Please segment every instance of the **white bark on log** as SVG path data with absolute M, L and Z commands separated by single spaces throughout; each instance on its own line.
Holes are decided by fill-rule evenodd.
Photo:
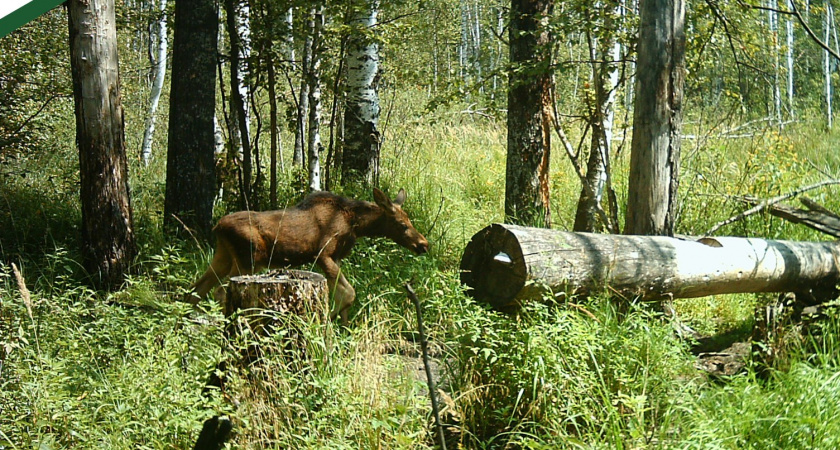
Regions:
M 498 309 L 527 299 L 542 298 L 548 286 L 554 293 L 586 294 L 608 289 L 622 295 L 649 300 L 699 297 L 717 294 L 757 292 L 817 291 L 823 289 L 833 289 L 839 277 L 840 244 L 831 242 L 810 242 L 776 241 L 753 238 L 726 237 L 706 238 L 696 241 L 659 236 L 637 236 L 576 233 L 499 224 L 494 224 L 478 232 L 466 247 L 461 263 L 461 282 L 471 288 L 471 296 Z

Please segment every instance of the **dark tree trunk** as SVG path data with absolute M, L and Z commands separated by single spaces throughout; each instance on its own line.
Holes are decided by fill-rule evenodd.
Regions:
M 76 133 L 80 165 L 80 193 L 82 217 L 82 243 L 83 263 L 95 286 L 114 290 L 121 285 L 137 251 L 133 229 L 128 180 L 127 160 L 125 146 L 123 109 L 121 101 L 114 0 L 71 0 L 68 7 L 71 68 L 75 103 Z
M 637 63 L 633 126 L 627 211 L 625 234 L 673 235 L 676 212 L 680 146 L 681 114 L 685 65 L 685 9 L 683 0 L 643 0 L 640 4 L 640 28 Z
M 551 80 L 549 68 L 550 62 L 550 33 L 541 24 L 541 19 L 551 14 L 554 2 L 549 0 L 512 0 L 510 16 L 510 59 L 512 67 L 509 83 L 507 127 L 508 131 L 505 202 L 505 215 L 507 220 L 513 223 L 550 227 L 549 194 L 549 183 Z
M 214 133 L 215 92 L 218 20 L 216 2 L 212 0 L 176 0 L 169 126 L 169 146 L 167 162 L 165 205 L 165 223 L 178 230 L 182 224 L 207 239 L 210 235 L 213 201 L 216 189 L 214 151 L 215 146 Z
M 302 166 L 305 162 L 306 147 L 307 139 L 307 129 L 306 125 L 309 114 L 309 92 L 310 86 L 307 74 L 311 64 L 313 40 L 309 31 L 307 29 L 307 34 L 304 40 L 302 60 L 300 68 L 301 72 L 301 80 L 297 113 L 297 126 L 295 136 L 295 143 L 293 157 L 293 164 Z
M 274 57 L 269 43 L 266 53 L 267 54 L 268 78 L 268 89 L 270 113 L 270 141 L 270 165 L 269 176 L 270 180 L 269 185 L 270 207 L 277 210 L 277 172 L 278 156 L 280 144 L 280 139 L 276 93 L 276 70 L 274 66 Z M 283 155 L 279 155 L 281 159 Z

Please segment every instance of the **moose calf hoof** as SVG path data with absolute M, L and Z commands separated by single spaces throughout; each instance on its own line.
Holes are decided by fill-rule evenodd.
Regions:
M 201 300 L 201 298 L 194 292 L 189 292 L 185 294 L 182 300 L 183 301 L 192 305 L 197 305 Z

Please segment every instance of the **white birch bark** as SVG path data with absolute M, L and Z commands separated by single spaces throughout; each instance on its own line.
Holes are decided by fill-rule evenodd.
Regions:
M 250 8 L 247 0 L 230 0 L 227 13 L 231 16 L 228 20 L 228 31 L 231 35 L 231 51 L 237 54 L 232 55 L 231 80 L 230 115 L 231 138 L 237 155 L 241 158 L 247 153 L 244 148 L 250 140 L 250 89 L 246 80 L 249 70 L 248 62 L 251 52 L 250 21 Z
M 794 47 L 794 36 L 793 19 L 789 18 L 786 21 L 786 56 L 787 78 L 787 101 L 791 117 L 795 117 L 794 98 L 794 59 L 793 55 Z M 792 10 L 793 8 L 792 0 L 787 0 L 788 10 Z
M 777 124 L 781 124 L 781 93 L 780 86 L 781 78 L 779 64 L 780 66 L 780 49 L 779 38 L 778 15 L 776 11 L 778 8 L 778 0 L 770 0 L 768 3 L 768 23 L 773 44 L 773 62 L 774 76 L 772 88 L 772 95 L 773 107 L 772 114 Z
M 316 191 L 321 190 L 321 179 L 320 152 L 322 147 L 320 133 L 321 107 L 321 82 L 320 77 L 321 49 L 321 33 L 324 25 L 323 6 L 313 10 L 310 19 L 310 27 L 312 38 L 312 51 L 310 68 L 308 72 L 309 78 L 309 104 L 310 108 L 309 115 L 308 153 L 309 185 L 310 191 Z
M 347 44 L 347 62 L 346 105 L 344 118 L 345 140 L 342 174 L 345 182 L 361 181 L 366 184 L 376 185 L 379 169 L 379 152 L 380 136 L 378 128 L 378 122 L 380 114 L 380 106 L 377 88 L 379 73 L 379 46 L 374 40 L 362 33 L 357 33 Z M 371 31 L 376 25 L 379 5 L 378 0 L 369 0 L 367 10 L 359 12 L 350 22 L 354 29 Z
M 156 24 L 153 34 L 157 34 L 157 58 L 155 62 L 154 79 L 152 87 L 149 109 L 147 114 L 144 135 L 141 147 L 141 153 L 144 164 L 148 166 L 152 157 L 152 142 L 155 129 L 156 117 L 157 110 L 164 82 L 167 64 L 168 36 L 166 10 L 167 0 L 159 0 L 159 7 L 160 17 Z M 150 35 L 150 41 L 154 40 Z
M 583 186 L 580 194 L 574 227 L 574 231 L 596 231 L 598 219 L 597 210 L 602 201 L 603 195 L 609 179 L 609 160 L 611 153 L 616 93 L 618 88 L 619 76 L 617 62 L 621 56 L 621 47 L 617 37 L 617 20 L 620 16 L 620 5 L 616 2 L 609 2 L 598 7 L 602 12 L 602 22 L 600 28 L 603 34 L 600 39 L 593 37 L 589 43 L 592 78 L 595 94 L 595 105 L 591 119 L 592 136 L 585 180 L 587 186 Z M 612 224 L 602 224 L 610 232 Z

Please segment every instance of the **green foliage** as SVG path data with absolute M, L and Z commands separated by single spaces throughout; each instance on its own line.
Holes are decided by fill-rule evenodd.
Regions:
M 78 259 L 78 178 L 67 60 L 41 49 L 65 50 L 64 13 L 53 12 L 25 30 L 0 41 L 4 72 L 0 80 L 0 303 L 0 448 L 189 448 L 204 419 L 221 412 L 232 416 L 237 430 L 231 445 L 238 448 L 433 448 L 430 405 L 417 371 L 416 319 L 402 287 L 409 280 L 424 302 L 424 319 L 438 367 L 447 436 L 452 446 L 467 448 L 835 448 L 839 445 L 838 324 L 834 319 L 798 342 L 765 381 L 750 373 L 713 383 L 699 377 L 685 343 L 677 339 L 668 320 L 644 306 L 606 297 L 529 304 L 514 317 L 487 310 L 462 292 L 457 267 L 465 244 L 477 230 L 502 219 L 506 142 L 503 114 L 506 48 L 489 32 L 506 4 L 492 1 L 454 3 L 436 0 L 419 3 L 384 2 L 381 20 L 384 72 L 381 84 L 383 145 L 381 187 L 391 194 L 407 189 L 406 211 L 432 245 L 430 254 L 417 258 L 391 242 L 362 240 L 342 267 L 357 293 L 348 330 L 310 318 L 292 319 L 271 337 L 224 338 L 225 323 L 215 303 L 208 301 L 195 310 L 176 301 L 210 260 L 210 248 L 196 240 L 175 241 L 162 234 L 167 100 L 164 92 L 151 166 L 131 160 L 132 205 L 141 252 L 125 288 L 106 297 L 86 288 Z M 735 196 L 771 197 L 839 172 L 838 135 L 822 132 L 820 53 L 800 38 L 796 102 L 799 121 L 781 128 L 760 121 L 742 122 L 767 116 L 769 71 L 756 75 L 755 67 L 770 67 L 772 52 L 763 20 L 738 3 L 691 4 L 688 81 L 683 153 L 679 233 L 702 234 L 717 222 L 745 209 Z M 558 34 L 557 102 L 572 142 L 582 139 L 591 74 L 581 33 L 607 33 L 588 2 L 559 4 L 551 25 Z M 148 93 L 148 63 L 142 31 L 151 15 L 121 6 L 121 64 L 129 153 L 139 148 Z M 681 319 L 704 333 L 744 333 L 751 325 L 756 296 L 740 295 L 674 301 Z M 553 223 L 559 228 L 571 228 L 580 186 L 560 147 L 554 150 L 551 177 Z M 760 213 L 724 228 L 720 233 L 792 239 L 823 239 L 813 232 Z M 291 167 L 289 126 L 281 134 L 285 163 L 280 175 L 279 205 L 292 205 L 306 193 L 298 168 Z M 462 5 L 482 24 L 479 50 L 464 68 L 457 62 Z M 338 19 L 327 28 L 327 97 L 331 97 L 344 24 Z M 256 51 L 280 53 L 284 25 L 275 17 L 261 17 L 253 29 L 275 46 Z M 202 393 L 210 373 L 222 359 L 231 363 L 225 390 Z M 612 161 L 619 204 L 626 203 L 627 152 Z M 246 368 L 233 363 L 243 349 L 256 342 L 265 351 L 260 363 Z M 832 189 L 810 192 L 811 197 L 835 211 L 840 207 Z M 215 213 L 218 217 L 234 208 L 236 193 L 226 192 Z M 726 16 L 733 40 L 723 38 L 713 7 Z M 22 268 L 29 294 L 16 283 L 10 263 Z M 619 105 L 615 133 L 631 119 Z M 629 17 L 619 40 L 629 41 L 635 18 Z M 343 17 L 346 5 L 330 3 L 330 16 Z M 287 109 L 293 102 L 289 89 L 279 93 Z M 344 194 L 370 200 L 370 193 L 348 190 Z M 265 92 L 256 90 L 255 102 L 263 108 Z M 268 146 L 265 133 L 257 139 L 264 154 Z M 258 1 L 255 10 L 266 13 L 268 3 Z M 269 198 L 263 182 L 258 198 Z M 742 65 L 733 63 L 732 44 Z M 26 122 L 46 102 L 43 113 Z
M 460 422 L 463 443 L 470 448 L 498 448 L 540 446 L 548 448 L 567 447 L 570 443 L 599 442 L 612 449 L 667 436 L 673 412 L 693 389 L 690 361 L 668 325 L 635 306 L 627 313 L 619 313 L 609 299 L 600 298 L 587 305 L 563 306 L 531 305 L 513 319 L 486 312 L 462 318 L 458 323 L 456 338 L 453 375 L 454 391 L 463 395 L 454 401 L 453 419 Z

